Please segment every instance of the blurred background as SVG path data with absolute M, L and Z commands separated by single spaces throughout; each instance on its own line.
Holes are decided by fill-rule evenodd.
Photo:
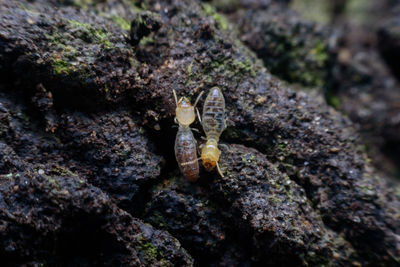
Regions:
M 362 149 L 367 153 L 372 164 L 385 176 L 395 183 L 400 180 L 400 63 L 400 0 L 338 0 L 332 1 L 306 0 L 215 0 L 209 3 L 225 14 L 232 23 L 236 24 L 242 40 L 263 60 L 266 67 L 276 76 L 288 83 L 290 87 L 305 90 L 312 94 L 321 94 L 327 103 L 349 117 L 359 129 L 360 135 L 365 145 Z

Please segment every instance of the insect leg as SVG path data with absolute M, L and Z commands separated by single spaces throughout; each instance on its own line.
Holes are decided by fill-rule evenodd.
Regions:
M 217 169 L 217 170 L 219 174 L 223 179 L 224 177 L 224 176 L 219 166 L 218 162 L 216 163 Z
M 195 160 L 187 162 L 181 163 L 181 166 L 184 166 L 195 163 L 197 161 L 198 161 L 197 157 Z
M 202 123 L 202 122 L 198 108 L 196 108 L 197 115 L 200 123 Z
M 199 147 L 201 150 L 204 146 L 204 143 L 203 143 L 199 145 Z
M 201 150 L 204 145 L 205 144 L 199 144 L 201 145 L 197 145 L 197 153 L 200 155 L 201 155 Z M 200 160 L 201 158 L 202 157 L 197 158 Z M 197 140 L 196 143 L 197 144 Z
M 175 89 L 171 89 L 173 90 L 174 100 L 175 98 L 176 107 L 178 105 L 178 101 Z

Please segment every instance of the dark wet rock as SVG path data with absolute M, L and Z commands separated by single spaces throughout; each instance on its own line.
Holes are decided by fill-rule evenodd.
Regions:
M 368 146 L 369 153 L 378 168 L 389 175 L 398 176 L 399 172 L 398 168 L 400 161 L 398 154 L 400 150 L 400 104 L 400 84 L 379 54 L 377 47 L 375 34 L 370 32 L 370 30 L 363 27 L 349 26 L 339 40 L 339 45 L 336 49 L 337 53 L 337 63 L 332 70 L 333 89 L 329 94 L 332 102 L 336 104 L 338 108 L 345 112 L 354 121 L 359 123 L 364 139 Z
M 145 220 L 155 227 L 166 230 L 182 242 L 183 246 L 189 249 L 189 253 L 196 259 L 196 265 L 208 265 L 219 262 L 226 249 L 235 246 L 234 242 L 228 242 L 224 223 L 221 219 L 221 213 L 217 207 L 212 207 L 213 204 L 205 197 L 205 191 L 200 188 L 191 185 L 180 177 L 176 177 L 173 179 L 169 180 L 167 184 L 155 188 L 153 192 L 153 196 L 146 210 Z M 241 259 L 246 261 L 246 256 Z
M 36 92 L 33 96 L 31 100 L 33 104 L 40 113 L 42 113 L 46 122 L 46 131 L 54 132 L 57 126 L 57 120 L 56 115 L 53 108 L 53 98 L 52 93 L 47 91 L 42 84 L 38 84 L 36 87 Z
M 135 18 L 133 19 L 131 23 L 130 36 L 130 42 L 132 45 L 136 45 L 140 42 L 143 37 L 147 37 L 151 32 L 155 32 L 156 31 L 160 28 L 162 23 L 161 21 L 161 17 L 157 14 L 149 12 L 145 12 L 143 13 L 137 14 Z
M 0 173 L 2 174 L 9 175 L 9 174 L 14 172 L 21 171 L 23 166 L 21 166 L 20 160 L 13 149 L 6 144 L 2 142 L 0 142 L 0 149 L 2 152 L 0 155 Z
M 63 144 L 64 156 L 67 161 L 66 165 L 73 166 L 80 173 L 85 175 L 92 184 L 107 192 L 116 200 L 120 207 L 136 215 L 140 214 L 148 188 L 156 179 L 160 173 L 162 158 L 149 151 L 154 150 L 154 146 L 143 136 L 144 130 L 138 126 L 137 122 L 133 120 L 128 112 L 119 111 L 117 112 L 103 113 L 86 116 L 78 113 L 62 115 L 60 124 L 57 134 Z
M 46 1 L 39 1 L 36 5 L 29 2 L 19 3 L 11 1 L 3 1 L 0 20 L 2 21 L 0 36 L 3 45 L 0 52 L 3 57 L 0 68 L 1 70 L 6 69 L 0 75 L 7 78 L 11 75 L 25 77 L 25 79 L 20 81 L 20 87 L 24 90 L 33 90 L 32 84 L 42 83 L 45 88 L 50 88 L 54 98 L 63 99 L 69 106 L 80 105 L 86 108 L 95 108 L 99 106 L 94 103 L 114 103 L 123 99 L 126 92 L 133 89 L 138 78 L 137 63 L 133 56 L 134 52 L 126 41 L 126 32 L 111 18 L 95 15 L 89 16 L 84 9 L 64 8 L 59 8 L 46 4 Z M 127 5 L 126 9 L 131 10 Z M 125 79 L 121 79 L 121 74 Z
M 39 117 L 30 117 L 34 112 L 19 104 L 16 100 L 6 99 L 4 95 L 0 95 L 0 102 L 9 111 L 0 114 L 0 138 L 7 143 L 1 143 L 3 153 L 2 174 L 7 174 L 14 171 L 21 170 L 24 162 L 35 163 L 51 163 L 51 168 L 61 173 L 70 170 L 89 180 L 93 184 L 111 195 L 120 207 L 134 214 L 140 214 L 145 204 L 145 194 L 152 183 L 156 180 L 160 173 L 162 158 L 154 153 L 154 146 L 144 135 L 144 131 L 127 111 L 120 110 L 116 112 L 92 114 L 74 113 L 68 112 L 61 114 L 51 113 L 56 117 L 57 123 L 54 131 L 47 131 L 47 120 Z M 38 98 L 42 94 L 49 96 L 41 91 L 33 98 Z M 38 123 L 31 123 L 36 118 Z M 37 106 L 36 102 L 32 105 Z M 42 119 L 44 123 L 40 123 Z
M 369 155 L 377 167 L 389 176 L 396 176 L 396 166 L 400 163 L 398 155 L 400 148 L 399 144 L 400 120 L 400 86 L 380 57 L 377 47 L 375 32 L 370 32 L 377 27 L 370 24 L 378 24 L 378 17 L 382 12 L 386 12 L 394 5 L 384 2 L 375 4 L 378 13 L 374 15 L 374 22 L 365 22 L 369 28 L 351 25 L 352 18 L 342 19 L 343 14 L 328 14 L 336 24 L 329 26 L 322 26 L 314 22 L 308 21 L 283 5 L 278 4 L 252 5 L 242 1 L 233 9 L 230 1 L 212 1 L 216 6 L 227 15 L 231 22 L 236 23 L 241 40 L 263 60 L 265 66 L 274 74 L 291 83 L 298 83 L 310 87 L 315 87 L 325 95 L 326 102 L 348 115 L 352 120 L 360 125 L 362 136 L 368 147 Z M 383 54 L 393 62 L 392 66 L 396 67 L 396 46 L 395 35 L 397 17 L 390 18 L 380 32 L 380 47 Z M 368 6 L 369 13 L 374 7 Z M 333 7 L 332 12 L 340 12 Z
M 304 265 L 394 264 L 398 261 L 399 201 L 367 162 L 356 132 L 350 121 L 318 99 L 308 95 L 290 90 L 268 72 L 257 57 L 241 43 L 228 20 L 208 4 L 177 0 L 169 2 L 144 1 L 144 6 L 161 17 L 163 26 L 134 47 L 127 43 L 127 33 L 118 22 L 98 12 L 102 8 L 112 15 L 113 8 L 125 7 L 125 19 L 143 11 L 125 1 L 95 2 L 80 9 L 67 3 L 61 4 L 50 1 L 22 1 L 23 5 L 3 0 L 0 16 L 0 55 L 6 60 L 1 61 L 0 76 L 8 89 L 1 88 L 2 113 L 0 131 L 5 150 L 2 156 L 29 168 L 23 172 L 17 164 L 1 165 L 8 182 L 2 184 L 5 189 L 29 181 L 26 190 L 37 192 L 38 202 L 23 203 L 26 211 L 48 206 L 52 203 L 49 176 L 71 194 L 64 206 L 46 210 L 46 214 L 39 213 L 38 217 L 67 218 L 67 227 L 51 223 L 45 228 L 37 229 L 38 242 L 46 242 L 64 231 L 93 221 L 100 225 L 101 240 L 113 240 L 119 256 L 128 255 L 117 246 L 124 247 L 132 222 L 139 222 L 130 215 L 144 218 L 155 227 L 164 229 L 177 238 L 198 264 L 242 265 L 266 262 L 275 265 L 293 264 Z M 228 127 L 222 135 L 222 142 L 234 143 L 220 160 L 226 171 L 226 179 L 218 178 L 215 173 L 202 173 L 198 183 L 190 184 L 176 178 L 178 167 L 172 154 L 176 129 L 172 129 L 175 105 L 171 89 L 176 89 L 179 95 L 193 96 L 213 86 L 220 86 L 227 102 Z M 132 245 L 129 256 L 132 263 L 138 258 L 144 264 L 165 259 L 176 265 L 190 264 L 191 260 L 165 232 L 152 233 L 153 228 L 139 223 L 140 230 L 132 232 L 155 237 L 150 245 Z M 103 250 L 115 256 L 99 242 L 92 253 L 87 245 L 80 254 L 91 258 L 77 263 L 105 259 L 99 256 Z M 32 258 L 22 258 L 32 261 L 48 258 L 45 250 L 43 257 L 34 240 L 22 235 L 21 242 L 31 246 Z M 54 133 L 46 130 L 44 114 L 51 111 L 56 115 Z M 86 188 L 94 191 L 87 204 L 72 192 L 86 192 Z M 104 197 L 108 212 L 100 212 L 95 202 Z M 82 210 L 87 211 L 88 217 L 75 216 Z M 150 250 L 152 256 L 139 252 L 146 248 Z M 167 164 L 160 164 L 161 152 Z M 83 240 L 92 245 L 90 236 Z M 46 92 L 37 88 L 41 83 Z M 52 97 L 52 106 L 49 101 L 49 91 Z M 129 221 L 123 226 L 119 220 Z M 161 242 L 165 234 L 167 243 Z M 5 213 L 13 207 L 6 206 Z
M 264 64 L 271 73 L 291 83 L 298 83 L 310 87 L 324 87 L 329 74 L 329 61 L 332 55 L 328 48 L 330 34 L 327 28 L 313 22 L 305 20 L 296 13 L 284 5 L 278 4 L 250 4 L 246 2 L 240 4 L 234 12 L 230 12 L 225 8 L 224 1 L 212 1 L 222 12 L 227 12 L 228 18 L 236 24 L 241 40 L 263 60 Z M 233 6 L 226 2 L 227 8 Z
M 99 189 L 90 185 L 83 179 L 77 176 L 54 176 L 39 168 L 33 168 L 29 171 L 10 175 L 9 177 L 2 175 L 0 179 L 0 228 L 1 242 L 0 257 L 6 265 L 34 264 L 39 265 L 78 265 L 161 266 L 188 266 L 192 265 L 192 259 L 181 247 L 178 241 L 166 233 L 155 229 L 133 218 L 127 213 L 120 209 Z
M 195 186 L 187 182 L 181 182 L 176 178 L 158 188 L 154 192 L 153 197 L 146 211 L 147 220 L 153 225 L 167 230 L 179 239 L 185 247 L 190 247 L 189 252 L 200 260 L 197 264 L 204 265 L 215 264 L 224 266 L 224 255 L 231 253 L 227 248 L 242 252 L 235 252 L 233 258 L 236 266 L 246 264 L 278 264 L 284 266 L 300 265 L 304 263 L 315 264 L 348 265 L 354 258 L 354 251 L 349 243 L 332 231 L 327 229 L 318 214 L 314 212 L 303 189 L 278 170 L 258 151 L 238 145 L 230 145 L 229 150 L 224 150 L 221 165 L 227 177 L 221 178 L 214 174 L 201 183 L 202 187 Z

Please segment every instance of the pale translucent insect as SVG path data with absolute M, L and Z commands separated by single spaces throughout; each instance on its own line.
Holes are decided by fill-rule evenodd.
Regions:
M 175 90 L 173 92 L 176 104 L 176 115 L 175 119 L 179 126 L 175 141 L 175 155 L 180 169 L 183 174 L 189 181 L 194 182 L 199 178 L 199 166 L 198 162 L 196 141 L 190 128 L 190 124 L 192 124 L 195 120 L 195 107 L 203 92 L 201 92 L 196 100 L 194 105 L 192 106 L 189 100 L 185 97 L 180 98 L 178 102 Z
M 201 148 L 201 157 L 203 164 L 207 171 L 211 171 L 217 166 L 218 173 L 224 178 L 218 163 L 221 153 L 218 147 L 218 142 L 221 134 L 226 127 L 225 110 L 225 100 L 221 91 L 218 87 L 212 87 L 204 103 L 202 119 L 202 123 L 203 129 L 206 135 L 207 143 Z

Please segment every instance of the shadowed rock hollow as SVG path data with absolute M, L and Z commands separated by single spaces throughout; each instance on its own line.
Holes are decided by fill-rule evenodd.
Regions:
M 399 260 L 399 199 L 369 164 L 351 122 L 315 96 L 292 91 L 267 71 L 260 60 L 239 40 L 235 26 L 208 4 L 195 1 L 139 2 L 120 0 L 104 1 L 14 1 L 0 0 L 0 192 L 0 231 L 1 239 L 0 258 L 8 265 L 70 265 L 185 266 L 198 265 L 239 266 L 268 264 L 281 266 L 340 265 L 397 265 Z M 173 152 L 176 129 L 172 128 L 175 106 L 171 90 L 195 98 L 202 89 L 206 91 L 213 86 L 220 86 L 227 103 L 228 126 L 220 140 L 228 146 L 222 150 L 221 164 L 226 178 L 202 171 L 198 183 L 190 184 L 180 175 Z

